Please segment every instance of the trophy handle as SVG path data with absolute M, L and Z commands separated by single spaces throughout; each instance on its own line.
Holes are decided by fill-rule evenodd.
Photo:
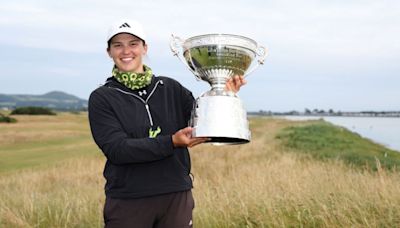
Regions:
M 177 36 L 175 36 L 172 34 L 171 33 L 172 38 L 170 42 L 170 48 L 174 55 L 174 56 L 178 57 L 179 60 L 193 73 L 198 81 L 202 80 L 201 79 L 201 78 L 196 71 L 191 68 L 183 57 L 182 56 L 184 55 L 180 55 L 180 51 L 178 50 L 182 50 L 182 46 L 184 42 L 184 40 Z
M 257 62 L 259 64 L 253 65 L 253 67 L 246 72 L 244 78 L 245 76 L 245 78 L 261 65 L 263 65 L 266 57 L 268 56 L 268 49 L 263 46 L 258 46 L 256 52 L 256 56 L 258 57 Z

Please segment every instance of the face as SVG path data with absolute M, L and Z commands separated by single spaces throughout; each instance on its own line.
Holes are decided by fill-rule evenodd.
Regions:
M 122 33 L 115 36 L 111 39 L 110 45 L 107 49 L 108 54 L 113 60 L 118 69 L 123 72 L 128 72 L 143 73 L 143 57 L 147 52 L 147 45 L 140 39 L 130 34 Z

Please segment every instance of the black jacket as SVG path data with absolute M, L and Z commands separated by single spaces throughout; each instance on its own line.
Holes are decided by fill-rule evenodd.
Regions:
M 136 198 L 188 190 L 192 188 L 192 182 L 190 176 L 190 158 L 187 148 L 174 148 L 172 142 L 172 135 L 178 130 L 187 126 L 194 100 L 192 93 L 176 81 L 166 77 L 153 77 L 152 82 L 147 88 L 147 100 L 142 99 L 136 92 L 127 88 L 111 77 L 107 80 L 106 84 L 92 92 L 89 99 L 89 118 L 92 134 L 96 143 L 106 156 L 107 160 L 104 171 L 106 182 L 105 190 L 107 197 L 116 198 Z

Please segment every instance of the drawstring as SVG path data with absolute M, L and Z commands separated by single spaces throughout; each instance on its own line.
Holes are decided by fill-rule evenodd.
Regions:
M 194 182 L 195 177 L 194 177 L 193 173 L 189 173 L 190 179 L 191 177 L 193 184 Z
M 149 109 L 149 105 L 146 103 L 145 105 L 147 113 L 148 113 L 148 115 L 150 122 L 151 128 L 153 126 L 153 122 L 151 114 Z

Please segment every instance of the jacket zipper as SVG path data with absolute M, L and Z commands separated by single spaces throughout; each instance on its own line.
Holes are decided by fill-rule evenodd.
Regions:
M 158 85 L 159 84 L 163 84 L 163 82 L 164 81 L 161 80 L 157 81 L 154 87 L 150 93 L 146 100 L 145 100 L 139 96 L 135 94 L 128 92 L 125 91 L 121 89 L 113 87 L 108 87 L 114 89 L 122 93 L 136 97 L 138 99 L 144 103 L 148 116 L 150 123 L 151 127 L 153 127 L 153 121 L 152 117 L 148 103 L 149 100 L 151 96 L 152 96 L 156 89 Z

